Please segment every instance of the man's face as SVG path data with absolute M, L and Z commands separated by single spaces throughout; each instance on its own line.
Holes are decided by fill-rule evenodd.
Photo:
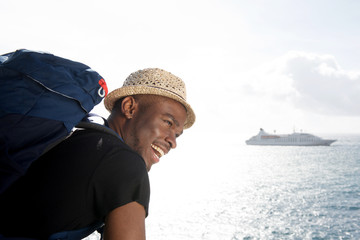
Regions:
M 131 122 L 131 128 L 129 136 L 125 141 L 130 147 L 142 156 L 145 161 L 148 171 L 149 171 L 152 165 L 159 162 L 161 157 L 169 152 L 171 148 L 176 148 L 176 138 L 182 134 L 183 128 L 187 115 L 184 106 L 178 102 L 169 98 L 163 97 L 159 97 L 160 101 L 155 101 L 144 108 L 139 107 Z M 146 98 L 140 100 L 138 104 L 142 104 L 141 101 L 146 101 Z

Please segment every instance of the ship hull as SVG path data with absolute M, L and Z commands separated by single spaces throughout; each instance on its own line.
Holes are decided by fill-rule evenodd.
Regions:
M 261 128 L 258 134 L 245 141 L 247 145 L 271 146 L 329 146 L 337 140 L 324 139 L 307 133 L 297 133 L 295 132 L 291 134 L 270 134 L 266 132 Z
M 329 146 L 334 142 L 337 140 L 322 140 L 324 141 L 314 142 L 280 142 L 262 141 L 246 141 L 246 144 L 249 145 L 269 146 Z

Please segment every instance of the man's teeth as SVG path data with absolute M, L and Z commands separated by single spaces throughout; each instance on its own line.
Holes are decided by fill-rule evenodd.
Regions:
M 151 144 L 151 147 L 159 153 L 161 155 L 158 157 L 163 157 L 161 156 L 165 155 L 164 151 L 159 147 L 155 145 Z

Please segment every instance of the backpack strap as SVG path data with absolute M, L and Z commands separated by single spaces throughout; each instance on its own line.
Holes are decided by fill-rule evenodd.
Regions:
M 53 234 L 47 239 L 50 240 L 77 240 L 82 239 L 88 236 L 93 233 L 93 232 L 98 231 L 101 237 L 100 240 L 104 239 L 103 238 L 103 234 L 104 224 L 103 222 L 97 222 L 87 227 L 76 230 L 69 231 L 65 231 Z M 37 240 L 39 239 L 20 237 L 6 237 L 0 234 L 0 240 Z
M 118 138 L 123 141 L 123 140 L 115 131 L 108 127 L 100 124 L 89 122 L 81 122 L 75 126 L 77 127 L 75 128 L 90 129 L 91 129 L 106 133 L 117 137 Z
M 77 240 L 82 239 L 88 236 L 94 232 L 94 231 L 98 231 L 101 235 L 101 239 L 103 239 L 103 233 L 102 235 L 104 224 L 103 222 L 97 222 L 87 227 L 81 229 L 70 231 L 65 231 L 53 234 L 49 237 L 49 240 Z
M 87 129 L 91 129 L 106 133 L 114 136 L 118 138 L 122 141 L 124 142 L 120 135 L 110 128 L 106 119 L 98 115 L 90 113 L 86 117 L 82 119 L 82 121 L 77 124 L 76 127 L 77 128 Z

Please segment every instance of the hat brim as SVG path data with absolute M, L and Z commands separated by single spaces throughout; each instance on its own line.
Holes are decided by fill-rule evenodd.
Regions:
M 189 104 L 181 97 L 174 93 L 160 88 L 148 86 L 125 86 L 115 90 L 111 92 L 105 97 L 104 102 L 105 107 L 110 113 L 113 108 L 116 101 L 124 97 L 133 95 L 148 94 L 157 95 L 167 97 L 177 101 L 182 104 L 185 108 L 187 112 L 187 118 L 184 125 L 184 129 L 190 128 L 194 124 L 195 120 L 195 114 L 193 110 Z

